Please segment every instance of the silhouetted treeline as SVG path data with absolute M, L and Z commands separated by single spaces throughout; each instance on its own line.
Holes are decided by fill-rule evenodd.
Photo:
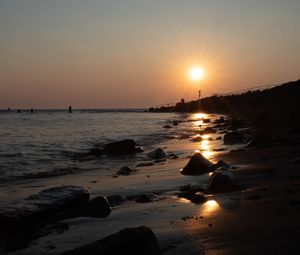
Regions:
M 261 91 L 250 91 L 240 95 L 218 96 L 213 96 L 194 101 L 183 103 L 185 102 L 180 102 L 171 107 L 150 108 L 149 112 L 197 112 L 218 113 L 222 113 L 224 114 L 247 111 L 247 112 L 252 109 L 258 110 L 262 110 L 264 109 L 270 111 L 276 108 L 282 108 L 294 109 L 300 106 L 300 80 L 286 83 L 279 86 Z

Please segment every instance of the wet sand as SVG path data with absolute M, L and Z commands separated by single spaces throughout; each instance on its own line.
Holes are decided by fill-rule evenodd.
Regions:
M 67 227 L 62 229 L 47 227 L 38 239 L 32 241 L 28 248 L 6 254 L 59 254 L 63 251 L 77 247 L 105 237 L 127 227 L 133 227 L 145 225 L 151 228 L 155 234 L 161 247 L 165 254 L 209 254 L 213 255 L 234 254 L 295 254 L 300 240 L 300 222 L 298 218 L 300 207 L 300 177 L 299 162 L 291 162 L 300 156 L 299 138 L 297 134 L 289 137 L 296 141 L 293 145 L 286 141 L 278 140 L 263 148 L 248 148 L 242 151 L 232 152 L 227 151 L 213 152 L 216 146 L 225 146 L 220 144 L 214 144 L 209 148 L 210 142 L 193 143 L 187 139 L 173 139 L 162 145 L 167 152 L 180 152 L 180 158 L 156 164 L 152 166 L 139 167 L 137 172 L 129 176 L 121 176 L 114 178 L 110 173 L 104 178 L 98 176 L 97 172 L 45 179 L 20 183 L 20 190 L 27 190 L 26 194 L 6 187 L 5 192 L 19 198 L 36 192 L 43 187 L 65 184 L 73 184 L 88 187 L 92 196 L 103 195 L 120 195 L 125 196 L 142 194 L 146 192 L 152 192 L 159 196 L 151 203 L 138 203 L 134 201 L 127 200 L 123 203 L 114 207 L 110 216 L 104 219 L 78 218 L 61 221 Z M 208 201 L 203 204 L 195 204 L 185 199 L 176 197 L 180 186 L 188 184 L 200 184 L 205 186 L 209 178 L 207 174 L 199 176 L 184 176 L 179 173 L 180 169 L 184 167 L 188 161 L 187 155 L 192 155 L 196 148 L 201 150 L 202 143 L 202 153 L 215 163 L 221 159 L 230 164 L 242 185 L 244 190 L 238 192 L 210 195 Z M 242 148 L 246 145 L 241 145 L 230 149 Z M 214 139 L 220 134 L 213 134 Z

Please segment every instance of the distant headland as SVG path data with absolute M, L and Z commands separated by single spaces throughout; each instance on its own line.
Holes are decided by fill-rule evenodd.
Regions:
M 248 112 L 255 109 L 255 111 L 260 110 L 269 110 L 277 108 L 282 110 L 282 107 L 288 110 L 292 110 L 299 109 L 300 103 L 300 80 L 292 81 L 276 86 L 267 86 L 262 89 L 264 87 L 255 87 L 258 89 L 252 89 L 240 91 L 235 93 L 213 94 L 212 96 L 189 102 L 185 102 L 184 99 L 174 105 L 169 106 L 151 107 L 148 112 L 198 112 L 215 113 L 228 114 L 237 112 L 239 113 L 244 112 Z

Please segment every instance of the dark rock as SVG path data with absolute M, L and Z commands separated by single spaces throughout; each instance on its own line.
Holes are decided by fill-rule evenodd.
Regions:
M 208 192 L 215 193 L 222 193 L 236 191 L 241 190 L 241 186 L 238 181 L 236 177 L 232 172 L 226 171 L 219 171 L 220 170 L 213 172 L 213 173 L 210 177 L 208 185 Z
M 132 169 L 132 168 L 128 166 L 126 166 L 122 167 L 122 168 L 118 170 L 116 174 L 121 175 L 130 175 L 133 171 L 134 173 L 134 169 Z
M 222 137 L 220 136 L 215 139 L 217 140 L 222 140 Z
M 154 164 L 155 163 L 148 161 L 150 162 L 141 162 L 136 164 L 135 167 L 140 167 L 153 166 Z
M 220 118 L 214 121 L 213 123 L 216 124 L 222 124 L 226 122 L 224 117 L 220 117 Z
M 110 206 L 115 206 L 119 205 L 125 201 L 125 197 L 124 199 L 121 195 L 110 195 L 112 196 L 108 196 L 107 199 L 108 202 Z
M 162 255 L 162 252 L 160 248 L 156 238 L 150 228 L 143 226 L 136 228 L 130 228 L 124 229 L 118 232 L 103 239 L 74 249 L 69 251 L 64 252 L 60 255 L 100 255 L 98 254 L 105 255 L 125 254 L 136 255 Z
M 104 150 L 106 154 L 114 154 L 118 155 L 131 154 L 135 153 L 135 148 L 136 144 L 134 140 L 129 139 L 125 139 L 127 140 L 117 141 L 113 142 L 106 145 L 105 144 Z
M 154 160 L 166 158 L 167 155 L 166 154 L 164 150 L 160 148 L 156 148 L 158 149 L 155 149 L 151 151 L 148 153 L 147 154 L 147 155 L 149 158 Z
M 213 133 L 216 133 L 216 130 L 211 127 L 207 127 L 200 132 L 201 134 L 201 135 Z
M 155 194 L 151 193 L 147 193 L 143 194 L 136 198 L 135 201 L 139 203 L 146 203 L 153 202 L 154 199 L 157 199 L 157 196 Z
M 81 208 L 78 212 L 77 217 L 84 217 L 103 218 L 108 217 L 111 212 L 111 208 L 106 198 L 102 196 L 99 196 L 94 198 L 89 201 L 83 206 Z
M 176 126 L 180 123 L 178 121 L 174 120 L 172 121 L 174 122 L 172 122 L 174 126 Z
M 103 148 L 95 147 L 90 149 L 88 154 L 91 155 L 96 156 L 100 156 L 104 154 L 104 150 Z
M 193 185 L 190 184 L 180 187 L 180 191 L 182 191 L 176 195 L 178 195 L 178 197 L 185 198 L 189 200 L 192 200 L 195 194 L 195 193 L 200 192 L 204 192 L 205 190 L 202 186 L 198 185 Z
M 13 231 L 22 229 L 33 228 L 36 226 L 43 225 L 55 219 L 61 215 L 69 215 L 64 213 L 74 210 L 77 210 L 78 207 L 86 205 L 86 204 L 89 199 L 89 194 L 87 190 L 81 187 L 75 186 L 63 186 L 59 187 L 49 188 L 41 191 L 37 194 L 29 197 L 23 200 L 12 203 L 5 204 L 0 207 L 0 222 L 1 228 L 0 232 L 6 230 Z
M 190 138 L 190 135 L 188 134 L 183 134 L 178 138 L 181 139 L 186 139 Z
M 230 165 L 223 161 L 224 160 L 219 160 L 217 163 L 212 165 L 210 169 L 212 171 L 213 171 L 220 168 L 223 170 L 228 170 L 230 169 Z
M 202 192 L 196 192 L 193 197 L 191 201 L 194 203 L 198 204 L 203 203 L 207 201 L 207 199 L 206 195 Z
M 179 157 L 179 156 L 173 153 L 172 153 L 168 155 L 168 158 L 171 159 L 178 159 Z
M 163 128 L 168 129 L 173 128 L 169 125 L 164 125 Z
M 181 170 L 181 174 L 188 175 L 198 175 L 210 172 L 211 171 L 210 168 L 213 164 L 208 160 L 200 153 L 199 152 L 194 154 L 186 166 Z
M 200 136 L 196 136 L 191 139 L 190 140 L 190 141 L 195 142 L 201 142 L 202 141 L 202 137 Z
M 228 145 L 233 144 L 240 144 L 244 142 L 245 138 L 243 134 L 239 132 L 229 132 L 225 134 L 223 140 L 224 138 L 224 144 Z
M 206 119 L 204 118 L 202 119 L 203 123 L 210 123 L 211 122 L 210 119 Z
M 144 152 L 144 149 L 140 146 L 136 147 L 135 148 L 135 153 L 140 153 Z

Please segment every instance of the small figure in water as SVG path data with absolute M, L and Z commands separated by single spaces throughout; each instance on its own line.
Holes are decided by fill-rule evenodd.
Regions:
M 72 113 L 72 108 L 73 107 L 69 106 L 69 113 Z
M 33 108 L 30 109 L 31 115 L 34 111 Z
M 9 108 L 6 110 L 10 111 L 12 109 Z
M 19 108 L 17 112 L 20 113 L 21 113 L 21 110 Z

